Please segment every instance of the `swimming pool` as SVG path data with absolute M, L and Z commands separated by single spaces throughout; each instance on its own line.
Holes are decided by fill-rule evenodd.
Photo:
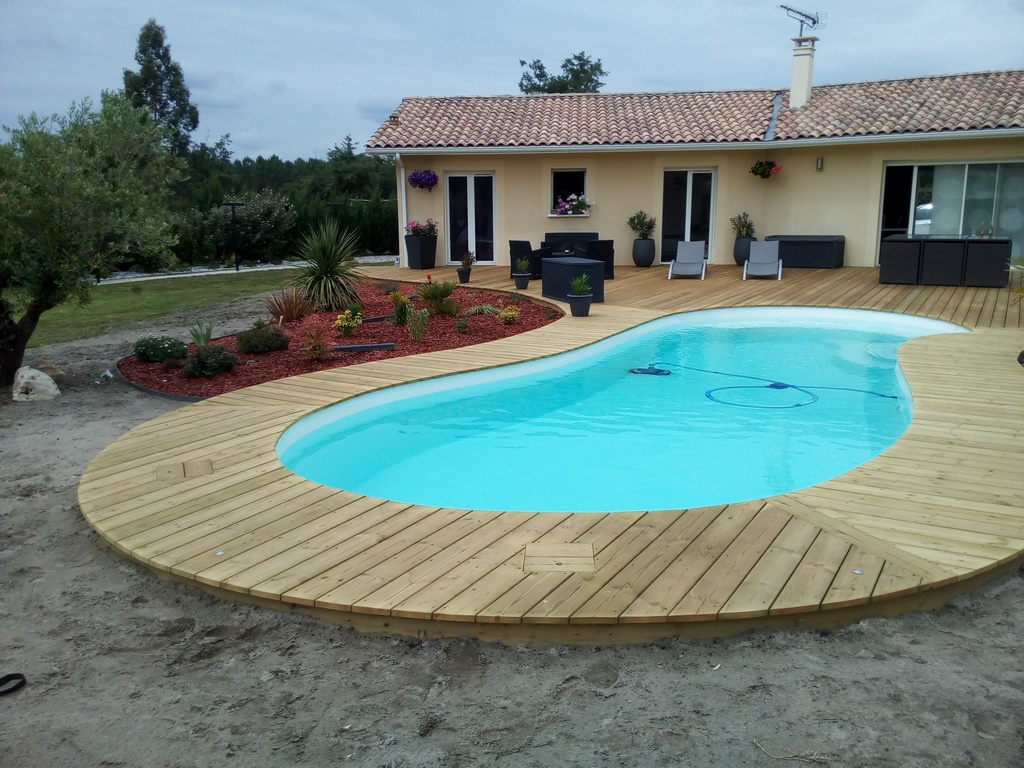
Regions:
M 304 418 L 285 432 L 276 446 L 282 462 L 294 472 L 316 482 L 370 496 L 423 505 L 488 510 L 588 512 L 671 509 L 722 504 L 774 495 L 820 483 L 865 462 L 893 443 L 909 424 L 911 401 L 895 362 L 896 348 L 909 337 L 966 330 L 943 322 L 877 312 L 791 308 L 749 308 L 688 313 L 658 320 L 580 350 L 524 364 L 404 385 L 352 399 Z

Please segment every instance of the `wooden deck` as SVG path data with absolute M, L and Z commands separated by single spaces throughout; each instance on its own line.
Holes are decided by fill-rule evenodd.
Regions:
M 589 318 L 565 318 L 543 329 L 485 345 L 346 367 L 260 385 L 181 408 L 135 428 L 101 452 L 85 471 L 78 496 L 85 518 L 112 546 L 163 574 L 197 583 L 215 593 L 279 608 L 301 610 L 361 628 L 429 635 L 471 634 L 510 641 L 635 641 L 676 634 L 726 635 L 754 627 L 820 626 L 932 607 L 1024 563 L 1024 370 L 1015 360 L 1024 345 L 1020 305 L 1006 289 L 878 285 L 876 269 L 787 270 L 782 281 L 740 281 L 737 267 L 712 266 L 706 281 L 665 280 L 665 270 L 621 267 Z M 327 488 L 293 475 L 278 462 L 274 445 L 286 426 L 316 409 L 381 386 L 509 363 L 578 347 L 664 314 L 703 308 L 746 305 L 790 305 L 864 308 L 939 318 L 976 329 L 974 333 L 923 337 L 904 344 L 898 358 L 915 398 L 912 424 L 895 445 L 872 461 L 819 486 L 754 502 L 646 513 L 578 514 L 474 511 L 410 505 Z M 472 286 L 511 289 L 507 268 L 477 267 Z M 387 268 L 374 275 L 421 280 L 423 273 Z M 435 279 L 454 278 L 454 268 L 434 270 Z

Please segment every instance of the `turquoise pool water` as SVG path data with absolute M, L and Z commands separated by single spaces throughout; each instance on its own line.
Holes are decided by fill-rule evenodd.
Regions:
M 896 350 L 907 339 L 920 335 L 966 331 L 962 327 L 930 320 L 878 312 L 792 308 L 747 308 L 693 312 L 660 319 L 586 348 L 539 361 L 390 388 L 349 400 L 300 420 L 283 434 L 276 448 L 283 463 L 295 473 L 319 483 L 371 496 L 424 505 L 486 510 L 593 512 L 672 509 L 729 503 L 775 495 L 820 483 L 867 461 L 893 443 L 910 423 L 911 399 L 896 363 Z

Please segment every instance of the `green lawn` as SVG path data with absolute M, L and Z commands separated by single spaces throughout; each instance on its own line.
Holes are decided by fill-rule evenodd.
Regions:
M 168 278 L 130 282 L 102 284 L 93 288 L 91 302 L 82 307 L 69 303 L 44 313 L 29 343 L 31 347 L 92 337 L 113 329 L 144 324 L 167 314 L 195 309 L 197 319 L 202 319 L 201 308 L 250 295 L 279 290 L 287 284 L 296 270 L 268 270 Z

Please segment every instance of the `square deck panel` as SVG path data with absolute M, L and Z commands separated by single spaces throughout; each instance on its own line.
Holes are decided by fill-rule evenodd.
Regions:
M 582 274 L 588 274 L 594 302 L 604 302 L 604 264 L 600 261 L 576 257 L 557 257 L 543 260 L 542 277 L 542 296 L 563 301 L 568 301 L 571 280 Z
M 212 460 L 208 459 L 199 459 L 176 463 L 158 464 L 155 469 L 156 480 L 174 481 L 193 478 L 213 474 Z
M 526 546 L 524 557 L 523 571 L 528 572 L 595 572 L 594 548 L 592 543 L 553 543 L 549 544 L 533 543 Z

